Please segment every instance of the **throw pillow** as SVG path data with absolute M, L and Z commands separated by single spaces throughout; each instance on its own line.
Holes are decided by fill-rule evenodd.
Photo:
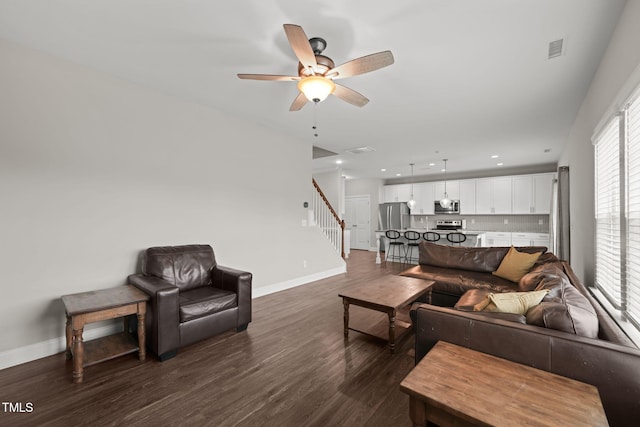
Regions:
M 465 311 L 481 311 L 490 303 L 488 296 L 492 291 L 485 289 L 470 289 L 462 295 L 454 306 L 454 309 Z
M 517 283 L 531 268 L 542 254 L 541 252 L 530 254 L 517 251 L 512 245 L 511 247 L 503 259 L 497 270 L 492 273 L 494 275 Z
M 488 295 L 489 303 L 482 311 L 508 313 L 512 313 L 524 315 L 530 308 L 540 304 L 540 303 L 549 290 L 543 290 L 528 292 L 509 292 L 496 294 L 492 293 Z

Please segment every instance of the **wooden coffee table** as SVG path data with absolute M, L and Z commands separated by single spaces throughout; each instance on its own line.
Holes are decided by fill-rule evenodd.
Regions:
M 410 415 L 414 426 L 424 426 L 427 420 L 442 426 L 456 425 L 461 426 L 481 425 L 504 426 L 534 425 L 539 426 L 608 426 L 597 388 L 593 386 L 541 370 L 445 342 L 440 340 L 404 379 L 399 388 L 410 396 Z
M 79 383 L 83 382 L 83 368 L 104 361 L 126 354 L 138 351 L 140 360 L 145 360 L 145 325 L 146 301 L 150 298 L 147 294 L 130 285 L 126 285 L 102 290 L 86 292 L 62 296 L 67 316 L 66 331 L 66 351 L 67 359 L 73 358 L 73 383 Z M 128 333 L 126 318 L 124 332 L 89 341 L 85 343 L 82 336 L 85 324 L 125 316 L 136 313 L 138 321 L 138 342 Z
M 394 354 L 396 342 L 403 336 L 411 330 L 411 323 L 408 319 L 409 305 L 423 295 L 428 293 L 428 302 L 431 303 L 431 287 L 435 282 L 433 281 L 401 276 L 391 275 L 372 281 L 360 286 L 348 289 L 338 295 L 343 298 L 344 312 L 344 337 L 348 338 L 348 331 L 352 330 L 369 335 L 388 340 L 390 352 Z M 350 319 L 349 305 L 354 305 L 388 314 L 388 320 L 373 322 L 366 319 Z M 407 321 L 397 321 L 397 316 L 402 311 Z

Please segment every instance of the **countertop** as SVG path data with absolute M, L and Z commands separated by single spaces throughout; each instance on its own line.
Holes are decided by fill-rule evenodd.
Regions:
M 406 229 L 397 229 L 400 233 L 404 233 L 406 231 L 415 231 L 421 233 L 421 234 L 428 231 L 431 232 L 436 232 L 442 235 L 446 235 L 446 234 L 454 232 L 459 232 L 468 235 L 479 235 L 487 233 L 486 231 L 462 230 L 440 230 L 436 229 L 416 228 L 410 228 Z M 383 233 L 388 230 L 375 230 L 376 233 Z

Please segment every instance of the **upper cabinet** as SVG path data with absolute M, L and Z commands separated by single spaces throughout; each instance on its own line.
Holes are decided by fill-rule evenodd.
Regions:
M 444 198 L 445 188 L 449 199 L 454 200 L 460 200 L 460 186 L 459 181 L 446 181 L 446 187 L 444 181 L 441 182 L 435 182 L 434 192 L 434 201 Z
M 411 215 L 430 215 L 434 214 L 434 183 L 430 182 L 423 182 L 421 183 L 414 184 L 414 200 L 416 201 L 416 205 L 414 209 L 411 209 Z
M 459 181 L 459 190 L 460 212 L 462 214 L 476 214 L 476 179 L 468 179 Z
M 536 174 L 446 181 L 446 190 L 449 198 L 453 200 L 460 200 L 460 215 L 476 214 L 480 215 L 495 214 L 549 214 L 551 210 L 551 198 L 553 181 L 555 177 L 555 173 Z M 443 199 L 445 191 L 445 181 L 439 182 L 422 182 L 413 184 L 413 195 L 417 205 L 410 212 L 414 215 L 434 215 L 434 201 Z M 384 185 L 384 202 L 405 202 L 411 199 L 411 184 Z
M 411 193 L 411 189 L 410 184 L 398 184 L 396 185 L 388 185 L 384 186 L 384 202 L 405 202 L 409 201 Z M 414 185 L 414 192 L 415 190 L 415 183 Z
M 533 205 L 534 209 L 533 213 L 540 214 L 550 214 L 551 210 L 553 190 L 553 185 L 555 178 L 555 173 L 549 173 L 547 174 L 534 175 L 534 200 Z
M 512 194 L 512 182 L 511 177 L 496 177 L 492 178 L 476 179 L 476 214 L 511 214 Z
M 515 176 L 512 178 L 513 186 L 513 201 L 512 214 L 549 214 L 551 209 L 551 197 L 554 174 L 549 172 L 548 174 L 542 174 Z

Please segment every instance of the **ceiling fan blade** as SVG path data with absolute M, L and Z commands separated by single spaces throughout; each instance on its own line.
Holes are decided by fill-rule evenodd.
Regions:
M 310 45 L 309 40 L 302 27 L 292 24 L 284 24 L 284 29 L 290 44 L 296 56 L 306 69 L 310 67 L 315 70 L 317 66 L 315 55 Z
M 335 91 L 334 89 L 333 95 L 346 102 L 358 107 L 362 107 L 368 103 L 370 99 L 368 99 L 359 93 L 354 90 L 341 85 L 336 84 Z
M 298 111 L 304 107 L 308 101 L 305 95 L 301 92 L 300 91 L 297 97 L 296 97 L 290 107 L 289 111 Z
M 261 80 L 282 81 L 294 81 L 301 80 L 299 76 L 272 75 L 265 74 L 236 74 L 241 79 Z
M 327 73 L 327 76 L 336 79 L 345 78 L 370 72 L 390 65 L 394 63 L 394 57 L 390 51 L 383 51 L 358 58 L 340 65 L 334 68 Z

